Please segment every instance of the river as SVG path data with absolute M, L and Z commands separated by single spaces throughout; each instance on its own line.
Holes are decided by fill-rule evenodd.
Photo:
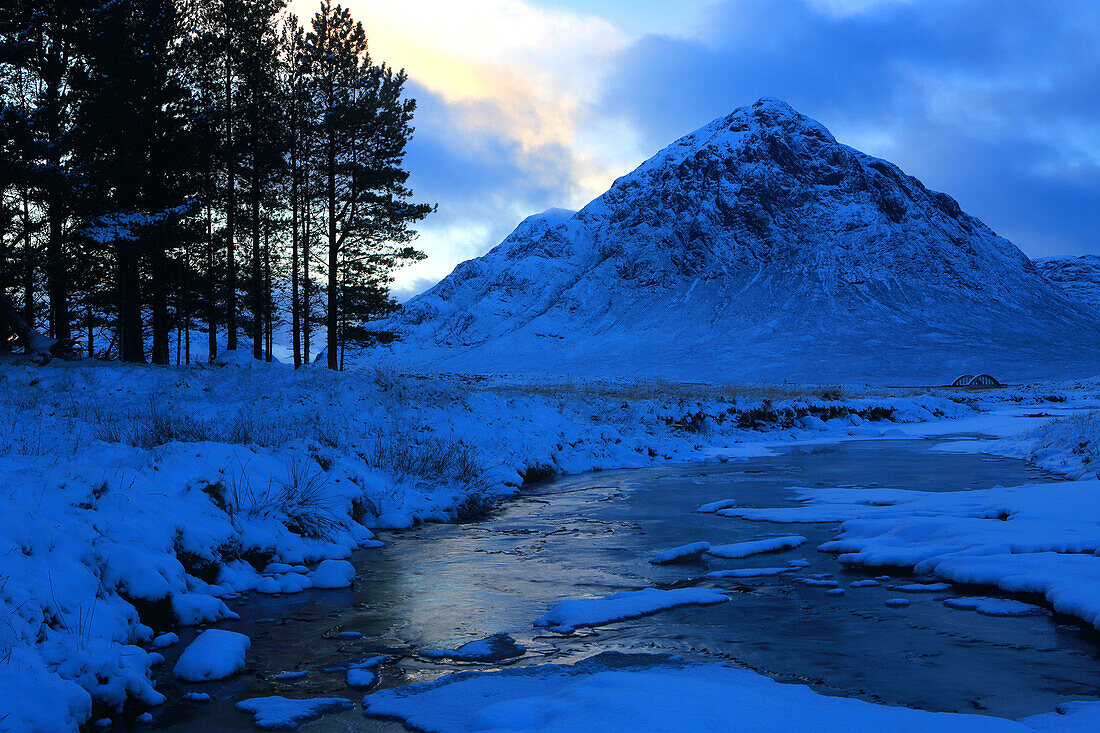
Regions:
M 346 686 L 343 669 L 351 662 L 382 653 L 393 660 L 380 669 L 380 687 L 432 679 L 458 669 L 495 667 L 434 661 L 418 655 L 425 650 L 447 648 L 505 631 L 528 649 L 514 664 L 576 661 L 608 650 L 678 655 L 745 666 L 778 679 L 807 683 L 822 692 L 938 711 L 977 712 L 1013 718 L 1052 710 L 1058 703 L 1100 697 L 1100 656 L 1094 633 L 1053 615 L 1001 618 L 948 608 L 940 600 L 978 589 L 909 595 L 909 608 L 889 609 L 882 602 L 900 594 L 885 587 L 850 588 L 850 582 L 882 574 L 846 568 L 814 548 L 834 536 L 837 524 L 788 525 L 752 522 L 693 512 L 702 503 L 733 497 L 741 506 L 789 505 L 792 486 L 851 486 L 943 491 L 1020 484 L 1049 477 L 1017 460 L 932 451 L 933 440 L 883 440 L 785 448 L 772 457 L 569 476 L 533 487 L 480 520 L 448 525 L 431 524 L 384 535 L 387 547 L 356 553 L 357 582 L 349 591 L 311 591 L 289 596 L 252 595 L 229 602 L 242 619 L 220 625 L 252 638 L 246 671 L 227 682 L 184 686 L 170 678 L 171 654 L 158 686 L 170 699 L 153 726 L 169 730 L 252 730 L 251 719 L 232 707 L 240 699 L 262 695 L 363 697 Z M 682 608 L 564 636 L 532 628 L 532 622 L 561 598 L 591 597 L 652 586 L 666 588 L 697 585 L 728 590 L 733 601 L 715 606 Z M 694 564 L 655 566 L 647 561 L 659 551 L 698 540 L 724 544 L 779 534 L 800 534 L 809 540 L 802 548 L 740 560 L 710 560 Z M 798 572 L 763 578 L 714 580 L 701 577 L 709 570 L 781 564 L 803 558 L 811 565 Z M 398 723 L 365 719 L 358 704 L 355 711 L 325 717 L 300 730 L 404 730 Z M 847 592 L 837 597 L 796 581 L 796 576 L 831 574 Z M 215 699 L 209 704 L 179 703 L 182 691 L 208 691 Z M 292 681 L 275 680 L 276 675 L 297 670 L 309 673 Z M 897 571 L 888 574 L 900 582 L 914 577 Z

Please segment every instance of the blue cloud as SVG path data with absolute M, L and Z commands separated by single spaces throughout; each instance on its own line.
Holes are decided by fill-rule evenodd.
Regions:
M 534 150 L 524 150 L 518 141 L 493 130 L 491 126 L 472 128 L 465 122 L 463 104 L 448 104 L 438 95 L 410 80 L 408 94 L 417 100 L 416 128 L 406 161 L 412 174 L 411 183 L 419 199 L 439 202 L 439 212 L 430 223 L 434 226 L 491 215 L 503 207 L 529 211 L 547 208 L 568 198 L 573 188 L 571 152 L 563 147 L 550 145 Z M 472 115 L 493 115 L 492 103 L 485 102 Z

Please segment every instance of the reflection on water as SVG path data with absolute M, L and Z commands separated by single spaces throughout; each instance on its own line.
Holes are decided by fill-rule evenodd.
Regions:
M 232 710 L 235 700 L 260 695 L 360 697 L 343 682 L 347 664 L 381 653 L 394 658 L 381 672 L 381 686 L 427 680 L 466 666 L 418 658 L 417 651 L 454 647 L 497 632 L 508 632 L 529 650 L 516 664 L 575 661 L 602 651 L 667 652 L 710 661 L 730 660 L 784 680 L 807 682 L 823 692 L 942 711 L 985 712 L 1010 718 L 1048 711 L 1060 702 L 1100 696 L 1100 657 L 1091 637 L 1056 617 L 994 618 L 947 608 L 938 600 L 951 593 L 912 595 L 909 609 L 887 609 L 882 601 L 897 594 L 882 588 L 849 588 L 849 583 L 868 575 L 845 567 L 813 548 L 832 537 L 837 525 L 789 525 L 754 523 L 693 512 L 702 503 L 731 497 L 748 506 L 782 506 L 794 498 L 788 486 L 879 486 L 934 491 L 1020 484 L 1043 476 L 1020 462 L 929 451 L 928 441 L 880 441 L 794 449 L 775 457 L 746 461 L 588 474 L 541 485 L 483 521 L 454 525 L 432 525 L 392 534 L 389 547 L 359 553 L 356 587 L 346 591 L 311 591 L 288 597 L 253 596 L 233 604 L 243 619 L 223 626 L 249 634 L 253 641 L 247 672 L 222 684 L 186 687 L 165 678 L 159 687 L 175 701 L 184 690 L 203 689 L 218 699 L 208 706 L 169 705 L 156 725 L 210 731 L 252 729 L 249 718 Z M 731 603 L 681 609 L 562 637 L 533 629 L 531 623 L 557 600 L 653 586 L 701 585 L 729 590 Z M 647 560 L 661 550 L 698 540 L 726 544 L 775 534 L 803 534 L 810 540 L 804 548 L 737 561 L 716 559 L 689 565 L 653 566 Z M 799 557 L 812 563 L 801 574 L 831 573 L 848 592 L 839 598 L 786 576 L 719 580 L 701 578 L 710 569 L 774 565 Z M 329 717 L 302 730 L 401 730 L 395 722 L 365 720 L 358 711 Z M 303 679 L 279 683 L 274 676 L 294 669 L 310 671 Z M 361 632 L 361 639 L 341 639 L 338 632 Z

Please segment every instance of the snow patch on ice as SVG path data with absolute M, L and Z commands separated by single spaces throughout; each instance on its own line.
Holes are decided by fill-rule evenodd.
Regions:
M 281 696 L 270 696 L 244 700 L 237 703 L 236 708 L 241 711 L 252 714 L 256 727 L 263 729 L 295 728 L 302 723 L 316 719 L 327 713 L 353 709 L 353 703 L 349 700 L 342 698 L 289 699 Z
M 665 564 L 694 561 L 699 559 L 712 548 L 710 543 L 703 541 L 686 544 L 664 551 L 652 558 L 649 562 L 653 564 Z
M 738 543 L 714 546 L 707 550 L 707 554 L 717 557 L 728 559 L 738 559 L 758 554 L 774 552 L 796 548 L 806 543 L 806 537 L 792 535 Z
M 579 627 L 595 626 L 647 615 L 674 608 L 691 605 L 709 605 L 727 602 L 729 597 L 714 590 L 693 588 L 665 590 L 647 588 L 642 590 L 616 593 L 602 598 L 559 601 L 547 614 L 534 621 L 535 627 L 549 627 L 557 631 L 568 633 Z

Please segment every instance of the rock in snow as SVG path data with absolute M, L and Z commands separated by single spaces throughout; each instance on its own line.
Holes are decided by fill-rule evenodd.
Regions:
M 342 560 L 324 560 L 316 569 L 312 577 L 313 587 L 323 589 L 336 589 L 350 587 L 355 577 L 355 568 L 350 562 Z
M 534 622 L 535 627 L 550 627 L 554 630 L 569 633 L 578 627 L 599 625 L 632 618 L 686 605 L 710 605 L 729 601 L 727 596 L 714 590 L 695 588 L 683 588 L 670 590 L 648 589 L 622 592 L 595 599 L 564 600 L 559 602 L 546 614 Z
M 528 219 L 487 255 L 460 264 L 452 274 L 381 324 L 401 335 L 385 352 L 396 365 L 446 371 L 720 380 L 888 382 L 898 379 L 940 384 L 960 374 L 988 372 L 1014 382 L 1046 376 L 1090 376 L 1100 371 L 1100 326 L 1092 310 L 1077 303 L 1039 273 L 1023 252 L 962 210 L 951 196 L 931 191 L 892 164 L 839 144 L 823 126 L 776 100 L 763 99 L 674 142 L 573 215 L 557 211 Z
M 430 658 L 449 658 L 457 661 L 476 662 L 497 662 L 522 656 L 526 651 L 525 647 L 517 643 L 509 634 L 499 633 L 486 638 L 470 642 L 452 650 L 434 650 L 421 652 L 423 656 Z
M 174 677 L 182 680 L 194 682 L 202 682 L 223 679 L 241 671 L 245 665 L 245 653 L 250 647 L 251 643 L 248 637 L 242 634 L 219 629 L 209 629 L 202 632 L 187 648 L 179 658 L 173 670 Z

